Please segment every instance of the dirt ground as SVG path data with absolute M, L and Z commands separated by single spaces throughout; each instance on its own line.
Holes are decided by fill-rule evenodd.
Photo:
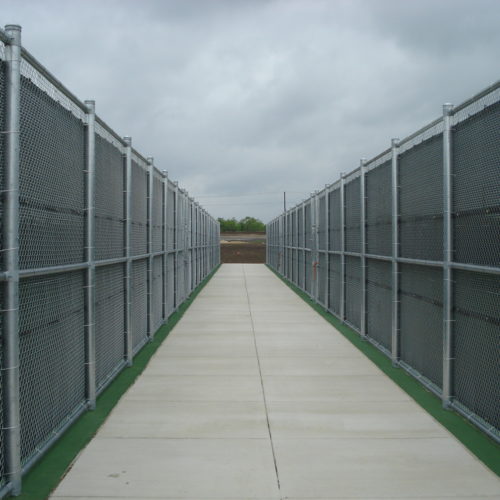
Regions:
M 247 233 L 222 233 L 220 238 L 221 242 L 221 263 L 265 263 L 266 250 L 265 241 L 265 234 Z

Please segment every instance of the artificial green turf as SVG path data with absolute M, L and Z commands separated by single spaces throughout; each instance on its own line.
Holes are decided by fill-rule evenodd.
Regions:
M 320 305 L 315 302 L 304 292 L 284 278 L 269 266 L 267 266 L 273 273 L 339 331 L 356 347 L 361 351 L 383 372 L 389 377 L 424 409 L 446 428 L 490 469 L 500 477 L 500 446 L 459 414 L 451 410 L 443 409 L 440 398 L 428 390 L 414 378 L 401 368 L 394 367 L 391 360 L 369 342 L 363 340 L 359 334 L 344 324 Z
M 18 498 L 22 500 L 44 500 L 58 484 L 72 462 L 78 454 L 87 444 L 91 440 L 121 397 L 146 367 L 150 359 L 202 289 L 208 282 L 218 269 L 218 266 L 210 275 L 205 278 L 189 297 L 155 334 L 151 342 L 147 343 L 133 359 L 133 365 L 124 369 L 100 395 L 97 399 L 96 409 L 85 413 L 74 423 L 27 474 L 23 479 L 22 493 Z

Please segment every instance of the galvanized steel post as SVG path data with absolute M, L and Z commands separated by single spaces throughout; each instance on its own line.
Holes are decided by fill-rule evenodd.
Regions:
M 174 305 L 174 310 L 177 310 L 180 301 L 179 300 L 179 204 L 179 192 L 178 183 L 176 180 L 174 183 L 174 231 L 173 230 L 174 238 Z
M 443 407 L 447 408 L 450 404 L 453 396 L 453 364 L 454 360 L 453 345 L 452 293 L 452 274 L 451 263 L 453 259 L 452 226 L 452 195 L 451 191 L 452 173 L 452 132 L 451 119 L 453 112 L 453 104 L 443 104 L 443 111 L 443 232 L 443 351 L 443 377 L 442 400 Z
M 391 358 L 394 365 L 398 365 L 400 356 L 400 339 L 399 316 L 399 266 L 398 262 L 399 254 L 399 210 L 398 195 L 399 191 L 398 176 L 398 157 L 399 139 L 395 138 L 391 140 L 391 206 L 392 228 L 392 273 L 391 278 L 392 300 L 391 344 Z
M 4 285 L 3 324 L 3 357 L 2 370 L 4 397 L 3 402 L 3 427 L 5 446 L 6 479 L 11 485 L 11 493 L 18 496 L 21 491 L 20 423 L 19 401 L 20 397 L 19 386 L 19 184 L 20 162 L 20 103 L 21 27 L 16 25 L 6 25 L 5 31 L 11 42 L 5 45 L 6 81 L 5 126 L 5 159 L 3 217 L 3 262 L 7 278 Z
M 330 263 L 330 236 L 329 205 L 330 202 L 329 198 L 329 186 L 326 185 L 325 188 L 325 286 L 325 301 L 324 299 L 325 308 L 328 310 L 330 306 L 329 301 L 329 285 Z
M 163 211 L 163 271 L 163 310 L 163 319 L 165 323 L 168 319 L 169 312 L 168 309 L 168 288 L 167 284 L 169 279 L 168 272 L 168 172 L 164 170 L 162 171 L 163 177 L 162 181 L 163 183 L 163 196 L 164 200 Z
M 365 183 L 366 163 L 366 159 L 362 158 L 360 161 L 360 232 L 361 260 L 361 308 L 360 329 L 360 333 L 363 338 L 366 338 L 366 317 L 367 313 L 366 309 L 367 297 L 367 291 L 366 282 L 367 278 L 366 255 L 366 196 Z
M 343 322 L 345 318 L 345 246 L 345 204 L 344 200 L 345 196 L 345 178 L 343 173 L 341 173 L 340 178 L 340 248 L 340 273 L 341 277 L 340 300 L 340 320 Z
M 148 167 L 148 177 L 147 200 L 147 252 L 148 256 L 147 263 L 147 336 L 150 341 L 152 341 L 154 333 L 153 328 L 153 301 L 152 297 L 153 291 L 153 202 L 154 180 L 154 161 L 153 157 L 147 157 Z
M 86 393 L 89 409 L 95 409 L 96 401 L 96 356 L 95 333 L 95 212 L 95 181 L 96 175 L 95 170 L 96 166 L 95 159 L 95 101 L 86 99 L 85 104 L 87 108 L 86 121 L 86 210 L 86 230 L 85 259 L 87 263 L 85 286 L 85 315 L 86 367 Z
M 132 141 L 131 137 L 127 136 L 123 138 L 126 145 L 125 158 L 126 188 L 125 186 L 125 255 L 126 259 L 125 288 L 125 357 L 128 365 L 131 366 L 133 362 L 133 343 L 132 320 L 132 293 L 131 289 L 132 283 L 132 264 L 131 257 L 132 253 L 131 244 L 131 225 L 132 209 L 131 205 L 132 199 Z

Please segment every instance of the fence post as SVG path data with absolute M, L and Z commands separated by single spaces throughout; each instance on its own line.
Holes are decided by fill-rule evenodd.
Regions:
M 87 123 L 86 132 L 87 137 L 86 146 L 86 233 L 85 256 L 87 263 L 85 286 L 85 329 L 86 351 L 86 393 L 89 409 L 95 409 L 96 401 L 96 356 L 95 333 L 95 219 L 95 170 L 96 166 L 95 157 L 95 101 L 86 99 L 85 104 L 87 109 L 86 118 Z
M 343 172 L 340 175 L 340 246 L 340 273 L 341 277 L 340 300 L 340 319 L 343 323 L 345 319 L 345 204 L 344 200 L 345 182 L 345 178 Z
M 131 256 L 132 252 L 131 245 L 131 223 L 132 209 L 131 204 L 132 198 L 132 141 L 131 137 L 127 136 L 123 138 L 126 145 L 125 164 L 126 179 L 125 198 L 125 209 L 126 213 L 125 220 L 125 250 L 126 262 L 125 285 L 125 293 L 126 297 L 125 304 L 125 355 L 128 366 L 132 366 L 133 360 L 132 315 L 131 274 L 132 274 L 132 265 Z
M 398 168 L 398 157 L 399 139 L 393 138 L 391 142 L 392 159 L 391 160 L 391 204 L 392 226 L 392 274 L 391 278 L 392 298 L 391 346 L 391 356 L 394 367 L 398 365 L 400 356 L 400 339 L 399 316 L 399 265 L 398 261 L 399 255 L 399 214 L 398 191 L 399 187 Z
M 362 158 L 360 161 L 360 226 L 361 266 L 361 307 L 360 330 L 362 338 L 366 339 L 366 317 L 367 313 L 366 309 L 367 295 L 367 284 L 366 247 L 366 192 L 365 185 L 366 163 L 366 159 Z
M 329 210 L 330 196 L 329 185 L 325 185 L 325 286 L 325 298 L 324 302 L 326 310 L 329 310 L 330 304 L 329 290 L 330 260 L 330 229 Z
M 179 303 L 179 259 L 179 192 L 178 183 L 176 180 L 174 183 L 174 231 L 173 230 L 174 237 L 174 310 L 177 310 Z
M 153 301 L 152 297 L 153 291 L 153 202 L 154 180 L 154 161 L 153 157 L 147 157 L 148 169 L 148 178 L 147 201 L 147 251 L 148 255 L 147 266 L 147 336 L 150 342 L 152 341 L 154 333 L 153 328 Z
M 163 189 L 164 195 L 163 218 L 163 252 L 164 250 L 163 259 L 163 317 L 165 323 L 168 319 L 169 314 L 168 307 L 168 287 L 167 285 L 169 276 L 168 275 L 168 172 L 165 170 L 162 171 L 163 177 Z
M 452 132 L 451 119 L 453 112 L 453 105 L 448 103 L 443 105 L 443 204 L 443 307 L 443 378 L 442 401 L 443 407 L 447 408 L 450 404 L 453 396 L 453 364 L 454 360 L 453 345 L 452 293 L 452 274 L 451 263 L 453 259 L 452 232 L 452 221 L 451 217 L 452 205 L 452 195 L 451 191 L 452 173 Z
M 3 261 L 7 279 L 4 286 L 3 323 L 3 358 L 2 375 L 4 382 L 4 398 L 3 429 L 5 441 L 5 455 L 6 475 L 11 485 L 11 493 L 18 496 L 21 491 L 21 481 L 19 386 L 19 182 L 20 160 L 20 103 L 21 27 L 17 25 L 7 25 L 4 30 L 10 38 L 10 43 L 5 46 L 6 79 L 5 132 L 5 159 L 3 217 Z

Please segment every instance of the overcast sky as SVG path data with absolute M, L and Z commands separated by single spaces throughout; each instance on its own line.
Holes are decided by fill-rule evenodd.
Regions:
M 404 137 L 440 115 L 443 102 L 459 103 L 500 78 L 500 0 L 228 0 L 0 0 L 0 22 L 23 25 L 23 45 L 81 99 L 96 99 L 97 113 L 121 135 L 132 135 L 134 146 L 145 156 L 154 156 L 156 164 L 189 191 L 213 216 L 232 217 L 255 216 L 267 222 L 282 210 L 284 190 L 290 206 L 357 166 L 361 157 L 371 158 L 389 146 L 391 137 Z

